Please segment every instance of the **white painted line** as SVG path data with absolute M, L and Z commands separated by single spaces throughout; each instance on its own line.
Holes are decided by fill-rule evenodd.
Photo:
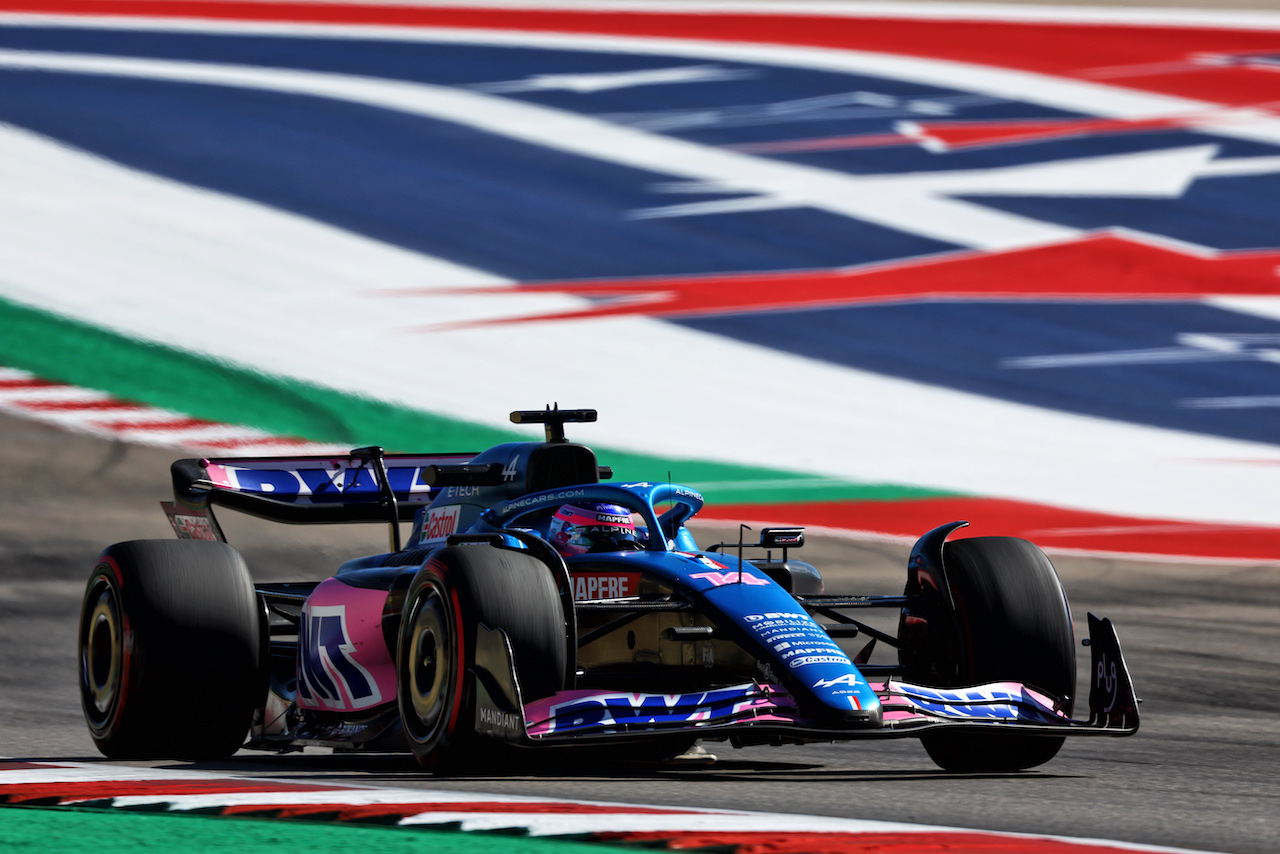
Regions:
M 460 6 L 485 9 L 589 11 L 711 14 L 716 13 L 775 15 L 781 14 L 820 17 L 879 18 L 1080 24 L 1110 24 L 1126 26 L 1160 26 L 1196 28 L 1280 29 L 1280 13 L 1268 10 L 1149 8 L 1095 5 L 1064 6 L 1029 4 L 961 2 L 899 2 L 895 0 L 690 0 L 466 0 L 462 3 L 439 0 L 320 0 L 314 2 L 290 1 L 301 7 L 330 4 L 376 6 L 443 7 L 456 8 Z M 120 16 L 23 13 L 7 13 L 0 17 L 0 24 L 9 19 L 66 25 L 68 21 L 83 21 L 97 27 L 120 23 Z M 158 17 L 136 19 L 146 22 L 175 20 Z
M 426 826 L 457 823 L 463 831 L 491 832 L 507 829 L 518 829 L 532 836 L 560 836 L 601 833 L 693 832 L 750 833 L 910 833 L 953 829 L 910 824 L 775 813 L 715 812 L 699 812 L 642 814 L 620 811 L 616 813 L 596 814 L 539 812 L 530 814 L 457 812 L 429 812 L 407 817 L 399 823 L 404 826 Z
M 70 386 L 54 385 L 33 385 L 29 387 L 0 388 L 0 400 L 7 406 L 30 408 L 33 412 L 43 409 L 57 411 L 48 405 L 101 402 L 105 403 L 114 399 L 105 393 L 93 390 Z
M 346 453 L 349 447 L 278 436 L 250 427 L 200 421 L 184 414 L 121 400 L 99 391 L 45 382 L 29 372 L 0 367 L 0 383 L 31 383 L 12 387 L 0 386 L 0 411 L 76 431 L 148 445 L 203 451 L 219 451 L 241 455 L 279 453 L 305 454 Z
M 1251 409 L 1280 407 L 1280 396 L 1274 395 L 1255 395 L 1253 396 L 1241 396 L 1187 399 L 1180 401 L 1180 405 L 1188 408 L 1207 409 Z
M 1194 173 L 1216 151 L 1212 145 L 1181 151 L 1099 158 L 1099 164 L 1055 164 L 973 172 L 864 177 L 694 143 L 574 113 L 464 89 L 403 81 L 291 69 L 0 49 L 0 67 L 198 83 L 330 98 L 451 122 L 526 143 L 618 165 L 720 186 L 725 191 L 759 196 L 746 202 L 749 207 L 809 207 L 964 247 L 998 250 L 1059 242 L 1080 236 L 1080 230 L 1035 220 L 950 197 L 949 193 L 1010 192 L 1010 187 L 1049 182 L 1052 188 L 1074 187 L 1072 194 L 1082 194 L 1092 178 L 1101 187 L 1115 186 L 1114 195 L 1179 195 Z M 1141 190 L 1134 187 L 1134 177 L 1141 179 Z M 1137 166 L 1141 159 L 1157 161 Z

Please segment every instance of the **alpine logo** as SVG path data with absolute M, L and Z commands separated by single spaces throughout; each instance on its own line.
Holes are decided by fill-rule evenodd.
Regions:
M 383 701 L 381 691 L 369 672 L 355 660 L 356 645 L 351 641 L 346 622 L 346 605 L 310 606 L 303 609 L 299 625 L 298 693 L 299 704 L 305 707 L 345 709 L 369 707 Z
M 856 687 L 860 681 L 857 673 L 848 673 L 832 679 L 820 679 L 811 686 L 816 689 L 828 688 L 840 685 L 846 685 L 852 687 Z

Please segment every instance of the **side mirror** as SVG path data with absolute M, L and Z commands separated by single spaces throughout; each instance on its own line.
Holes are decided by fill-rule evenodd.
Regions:
M 798 548 L 804 546 L 804 528 L 795 527 L 793 528 L 766 528 L 762 530 L 759 546 L 768 549 L 781 549 Z

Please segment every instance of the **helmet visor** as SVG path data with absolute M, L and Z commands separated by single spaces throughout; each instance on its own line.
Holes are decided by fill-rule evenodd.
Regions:
M 611 526 L 579 526 L 574 528 L 568 542 L 573 548 L 584 552 L 599 551 L 613 551 L 633 549 L 638 546 L 636 533 L 634 527 Z

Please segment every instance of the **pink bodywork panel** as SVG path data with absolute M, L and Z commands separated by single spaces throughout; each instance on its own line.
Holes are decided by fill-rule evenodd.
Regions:
M 397 683 L 394 658 L 387 647 L 381 625 L 388 591 L 349 586 L 336 577 L 320 583 L 304 605 L 300 622 L 297 666 L 298 686 L 297 699 L 299 707 L 322 710 L 349 711 L 370 708 L 396 700 Z

